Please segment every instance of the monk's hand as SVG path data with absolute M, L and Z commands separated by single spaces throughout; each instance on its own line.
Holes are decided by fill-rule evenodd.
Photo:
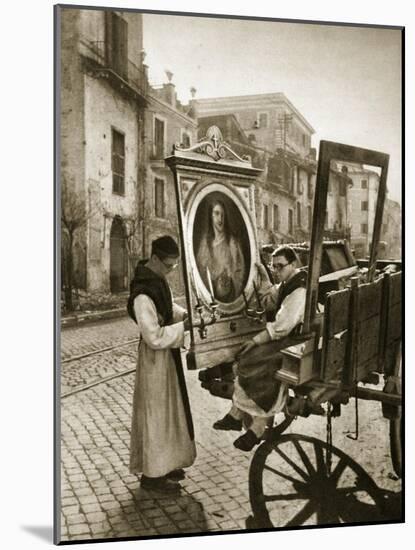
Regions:
M 238 358 L 247 353 L 256 346 L 255 342 L 252 340 L 248 340 L 248 341 L 242 344 L 236 355 L 237 359 Z

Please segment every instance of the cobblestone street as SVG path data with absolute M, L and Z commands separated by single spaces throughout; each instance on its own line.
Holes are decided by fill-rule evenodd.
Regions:
M 128 471 L 131 410 L 137 344 L 133 343 L 72 361 L 67 359 L 135 340 L 137 328 L 130 319 L 122 318 L 85 326 L 64 329 L 61 334 L 62 358 L 61 389 L 64 396 L 61 403 L 61 508 L 62 512 L 61 537 L 64 541 L 218 531 L 245 530 L 247 518 L 251 515 L 248 487 L 248 470 L 253 453 L 243 453 L 232 446 L 235 434 L 231 432 L 217 432 L 211 428 L 213 422 L 227 411 L 230 402 L 212 396 L 200 387 L 196 372 L 187 371 L 186 376 L 194 419 L 198 455 L 195 463 L 188 471 L 180 497 L 157 497 L 139 488 L 139 478 Z M 402 484 L 392 476 L 388 436 L 388 423 L 382 416 L 380 403 L 359 402 L 360 432 L 358 442 L 346 437 L 345 432 L 354 430 L 354 407 L 352 401 L 333 422 L 333 443 L 360 464 L 383 490 L 399 494 Z M 326 440 L 325 418 L 315 417 L 306 419 L 297 419 L 286 433 L 300 433 Z M 121 373 L 127 373 L 119 377 L 112 377 Z

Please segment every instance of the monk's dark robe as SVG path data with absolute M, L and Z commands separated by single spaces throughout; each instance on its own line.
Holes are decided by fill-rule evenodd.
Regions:
M 253 348 L 239 359 L 237 371 L 239 384 L 249 398 L 253 400 L 262 410 L 266 412 L 270 410 L 277 398 L 281 384 L 281 382 L 275 379 L 275 374 L 282 364 L 282 355 L 278 352 L 286 346 L 286 338 L 279 340 L 274 340 L 257 346 Z M 274 318 L 275 319 L 285 300 L 292 292 L 299 288 L 305 288 L 306 284 L 306 273 L 302 271 L 298 272 L 286 283 L 281 284 L 278 292 Z M 298 325 L 292 332 L 298 331 Z

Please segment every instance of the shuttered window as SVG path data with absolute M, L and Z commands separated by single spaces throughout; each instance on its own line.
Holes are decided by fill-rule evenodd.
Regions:
M 164 159 L 164 123 L 162 120 L 155 118 L 154 127 L 154 153 L 156 159 Z
M 112 164 L 113 186 L 113 193 L 124 195 L 125 191 L 125 137 L 126 136 L 112 128 Z
M 165 209 L 164 186 L 164 180 L 156 178 L 155 181 L 155 216 L 159 218 L 165 218 Z
M 273 227 L 274 231 L 278 231 L 279 229 L 280 222 L 279 217 L 279 209 L 278 205 L 274 205 L 273 208 Z
M 125 80 L 128 80 L 128 23 L 120 16 L 114 12 L 110 11 L 106 11 L 105 27 L 106 31 L 106 55 L 108 65 L 119 75 Z
M 290 209 L 288 211 L 288 232 L 291 236 L 293 233 L 293 211 L 294 210 Z
M 264 229 L 268 229 L 268 205 L 264 204 L 263 207 L 263 227 Z
M 298 201 L 296 206 L 297 214 L 297 226 L 300 228 L 302 225 L 301 206 L 301 205 Z

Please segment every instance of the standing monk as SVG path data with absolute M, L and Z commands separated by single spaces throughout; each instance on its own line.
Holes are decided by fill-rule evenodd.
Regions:
M 184 477 L 183 469 L 193 464 L 196 454 L 192 419 L 179 348 L 183 345 L 184 333 L 187 328 L 186 310 L 173 303 L 171 291 L 165 277 L 178 265 L 179 249 L 174 239 L 169 236 L 164 236 L 152 241 L 151 260 L 139 262 L 130 286 L 128 305 L 129 314 L 137 324 L 140 337 L 133 403 L 130 457 L 130 472 L 135 473 L 142 472 L 141 481 L 141 488 L 171 494 L 180 492 L 178 480 Z

